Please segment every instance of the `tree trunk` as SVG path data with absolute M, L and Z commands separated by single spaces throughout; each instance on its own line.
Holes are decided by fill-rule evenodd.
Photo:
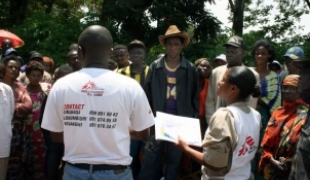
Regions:
M 114 6 L 115 6 L 116 2 L 117 1 L 109 0 L 104 0 L 101 6 L 101 13 L 100 20 L 102 23 L 106 23 L 108 21 L 108 17 L 110 17 L 112 16 L 108 13 L 110 12 L 109 9 L 106 9 L 111 7 Z M 118 12 L 119 13 L 122 11 Z
M 306 3 L 309 9 L 310 9 L 310 1 L 309 0 L 305 0 Z
M 243 34 L 243 28 L 244 18 L 244 14 L 245 0 L 235 0 L 234 8 L 232 9 L 233 15 L 233 24 L 232 28 L 236 35 L 242 36 Z
M 55 1 L 56 0 L 51 0 L 47 1 L 45 5 L 47 6 L 45 10 L 45 12 L 49 14 L 50 13 L 51 13 L 53 5 Z

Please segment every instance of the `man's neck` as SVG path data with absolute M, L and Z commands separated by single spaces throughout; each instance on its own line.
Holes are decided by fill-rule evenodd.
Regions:
M 167 63 L 179 63 L 181 60 L 181 56 L 180 55 L 175 57 L 171 57 L 167 55 L 165 58 Z
M 181 61 L 181 56 L 180 56 L 173 58 L 172 58 L 168 56 L 166 56 L 165 59 L 167 65 L 171 68 L 176 68 L 178 65 L 179 67 L 179 65 Z
M 296 69 L 298 70 L 288 71 L 288 74 L 300 74 L 300 70 Z
M 32 85 L 34 84 L 28 84 L 27 86 L 27 90 L 29 90 L 31 92 L 37 92 L 42 91 L 42 88 L 40 84 Z
M 228 68 L 236 66 L 242 66 L 242 62 L 238 63 L 228 63 L 227 66 Z
M 126 67 L 130 65 L 129 61 L 127 60 L 125 64 L 119 65 L 118 66 L 119 69 Z
M 133 63 L 132 66 L 132 71 L 135 72 L 141 72 L 144 67 L 144 64 L 142 63 Z
M 89 64 L 84 67 L 87 68 L 97 68 L 108 69 L 108 65 L 99 63 L 89 63 Z

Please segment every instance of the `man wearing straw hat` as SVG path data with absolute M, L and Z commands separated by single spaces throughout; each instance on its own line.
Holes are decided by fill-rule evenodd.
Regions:
M 190 39 L 187 33 L 179 30 L 177 26 L 171 24 L 165 34 L 166 35 L 159 35 L 159 43 L 166 48 L 166 53 L 163 57 L 154 61 L 150 66 L 144 87 L 145 91 L 154 114 L 158 111 L 181 116 L 190 117 L 198 117 L 198 97 L 199 93 L 198 82 L 198 73 L 195 66 L 181 55 L 181 51 L 190 43 Z M 161 178 L 161 158 L 165 148 L 165 168 L 163 174 L 165 180 L 176 180 L 182 153 L 180 150 L 175 147 L 173 143 L 161 141 L 156 141 L 154 135 L 152 135 L 147 143 L 143 161 L 141 166 L 141 170 L 138 179 L 144 180 L 145 179 L 151 180 Z

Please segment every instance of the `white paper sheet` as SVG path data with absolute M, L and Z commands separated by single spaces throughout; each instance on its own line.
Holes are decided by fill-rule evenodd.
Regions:
M 160 112 L 156 112 L 155 125 L 155 134 L 156 140 L 163 140 L 173 142 L 177 142 L 178 136 L 179 136 L 190 145 L 196 146 L 200 147 L 202 145 L 201 134 L 199 119 L 190 118 L 172 115 Z

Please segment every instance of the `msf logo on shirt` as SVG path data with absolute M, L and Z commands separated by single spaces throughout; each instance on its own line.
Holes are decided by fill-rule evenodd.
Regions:
M 81 92 L 87 94 L 89 96 L 102 96 L 104 92 L 104 89 L 102 88 L 97 87 L 97 86 L 94 82 L 90 81 L 89 82 L 85 84 L 82 88 Z
M 245 141 L 243 145 L 242 145 L 240 150 L 239 151 L 238 156 L 244 156 L 246 153 L 249 154 L 253 152 L 256 152 L 254 151 L 258 148 L 254 146 L 255 143 L 253 138 L 251 136 L 247 136 Z

